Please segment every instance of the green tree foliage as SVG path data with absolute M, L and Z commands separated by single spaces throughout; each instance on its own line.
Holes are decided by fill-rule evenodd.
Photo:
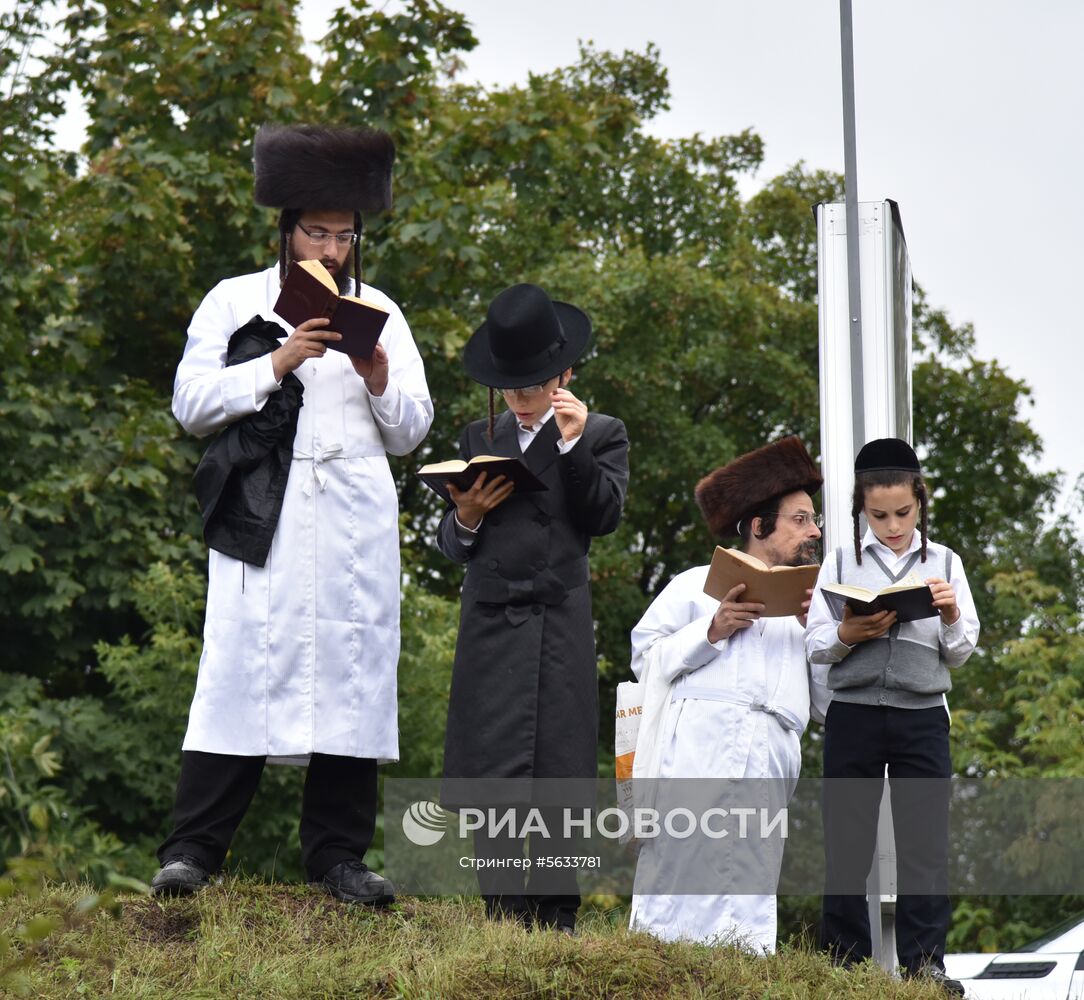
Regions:
M 259 122 L 321 120 L 380 125 L 392 131 L 399 151 L 393 212 L 366 222 L 364 276 L 401 302 L 424 356 L 438 419 L 420 453 L 395 463 L 405 542 L 400 774 L 438 772 L 461 575 L 431 545 L 441 504 L 412 474 L 425 459 L 450 457 L 463 424 L 486 415 L 486 391 L 462 376 L 458 356 L 489 301 L 506 284 L 527 279 L 590 311 L 596 335 L 574 387 L 593 409 L 621 415 L 630 430 L 632 479 L 623 525 L 593 550 L 594 595 L 604 694 L 627 672 L 629 630 L 653 595 L 679 570 L 704 561 L 712 545 L 691 497 L 695 482 L 714 466 L 783 433 L 796 432 L 816 450 L 818 426 L 815 202 L 840 198 L 840 178 L 798 164 L 743 202 L 737 182 L 762 160 L 756 134 L 661 140 L 644 127 L 668 105 L 668 77 L 656 51 L 609 53 L 585 45 L 575 64 L 493 91 L 457 82 L 458 59 L 476 43 L 463 16 L 434 0 L 409 0 L 393 12 L 369 3 L 344 4 L 316 52 L 300 44 L 296 0 L 20 3 L 1 18 L 0 286 L 0 639 L 13 722 L 3 738 L 59 755 L 54 775 L 26 762 L 18 788 L 76 824 L 68 837 L 115 837 L 117 864 L 145 876 L 167 815 L 198 654 L 204 556 L 188 480 L 201 446 L 178 431 L 169 413 L 169 389 L 190 313 L 216 281 L 274 260 L 274 216 L 251 205 L 251 140 Z M 914 428 L 934 490 L 933 534 L 961 552 L 980 606 L 985 642 L 954 690 L 956 763 L 966 772 L 1077 773 L 1081 549 L 1066 524 L 1047 524 L 1056 480 L 1031 471 L 1042 446 L 1026 421 L 1027 387 L 976 355 L 970 328 L 954 326 L 918 292 L 915 315 Z M 271 772 L 236 844 L 234 859 L 252 871 L 291 873 L 297 772 Z M 72 95 L 88 106 L 87 142 L 78 156 L 56 151 L 51 129 Z M 978 905 L 967 923 L 973 940 L 989 922 Z M 808 739 L 810 774 L 818 767 L 818 734 Z M 602 759 L 611 733 L 605 696 Z
M 150 555 L 177 558 L 193 555 L 191 505 L 178 485 L 191 467 L 196 450 L 178 436 L 159 393 L 135 378 L 112 357 L 111 331 L 135 325 L 96 314 L 87 301 L 88 282 L 77 266 L 86 239 L 102 244 L 109 217 L 122 197 L 103 203 L 90 175 L 77 180 L 75 158 L 53 151 L 47 123 L 60 112 L 67 80 L 61 67 L 76 60 L 79 48 L 45 61 L 40 74 L 30 77 L 28 53 L 40 38 L 48 12 L 45 5 L 25 4 L 0 20 L 4 40 L 0 75 L 7 98 L 0 112 L 4 140 L 0 156 L 0 231 L 4 266 L 0 270 L 0 345 L 5 361 L 0 372 L 0 454 L 4 455 L 0 485 L 0 636 L 6 665 L 45 678 L 53 694 L 77 693 L 93 683 L 86 670 L 94 641 L 137 626 L 127 582 Z M 116 298 L 131 294 L 140 279 L 120 269 L 112 274 Z M 138 359 L 151 353 L 132 344 L 130 355 Z M 93 236 L 79 230 L 93 219 L 98 227 Z M 141 242 L 138 229 L 127 234 L 133 244 Z

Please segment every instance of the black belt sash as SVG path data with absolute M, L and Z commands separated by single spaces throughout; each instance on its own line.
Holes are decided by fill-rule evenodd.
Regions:
M 570 591 L 589 582 L 589 560 L 584 556 L 571 561 L 544 569 L 527 579 L 509 579 L 499 575 L 486 576 L 481 579 L 467 581 L 464 591 L 464 598 L 472 599 L 480 603 L 505 606 L 506 617 L 513 626 L 519 626 L 527 620 L 535 605 L 555 606 L 564 602 Z

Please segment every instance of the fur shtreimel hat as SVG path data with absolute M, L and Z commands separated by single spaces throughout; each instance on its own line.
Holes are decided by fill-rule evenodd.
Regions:
M 737 458 L 725 466 L 718 468 L 700 480 L 695 489 L 695 499 L 714 537 L 723 538 L 738 535 L 737 524 L 745 517 L 770 512 L 772 500 L 800 490 L 812 495 L 819 491 L 823 481 L 822 475 L 798 437 L 788 436 Z
M 304 125 L 263 125 L 256 135 L 254 149 L 255 200 L 257 204 L 278 209 L 359 211 L 370 214 L 387 210 L 392 203 L 391 174 L 395 156 L 395 145 L 388 133 L 377 129 Z

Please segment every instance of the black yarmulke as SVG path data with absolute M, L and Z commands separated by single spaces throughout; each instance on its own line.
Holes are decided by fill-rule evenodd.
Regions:
M 877 471 L 897 471 L 921 473 L 921 468 L 916 453 L 908 443 L 898 438 L 883 438 L 868 442 L 859 452 L 855 460 L 855 473 Z

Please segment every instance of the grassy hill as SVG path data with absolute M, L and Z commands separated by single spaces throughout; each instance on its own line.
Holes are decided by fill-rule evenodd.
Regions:
M 100 910 L 81 917 L 74 910 L 86 888 L 54 887 L 36 899 L 18 895 L 0 901 L 0 934 L 10 934 L 42 915 L 65 914 L 65 926 L 38 946 L 14 946 L 26 962 L 14 977 L 0 983 L 0 995 L 62 1000 L 80 997 L 287 1000 L 398 997 L 439 1000 L 524 1000 L 528 998 L 729 998 L 898 998 L 902 1000 L 944 1000 L 936 987 L 895 981 L 873 967 L 849 973 L 831 967 L 822 956 L 796 949 L 760 959 L 731 948 L 665 944 L 645 935 L 629 933 L 616 913 L 588 912 L 575 939 L 486 922 L 479 901 L 408 899 L 385 911 L 348 907 L 306 888 L 229 878 L 194 898 L 162 901 L 136 896 L 123 898 L 117 916 Z

